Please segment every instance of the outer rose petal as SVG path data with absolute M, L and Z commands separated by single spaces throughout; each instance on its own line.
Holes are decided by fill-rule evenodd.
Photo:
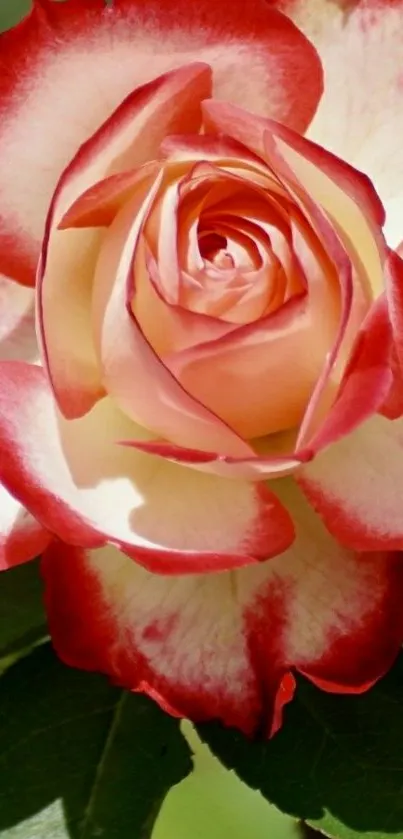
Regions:
M 50 542 L 51 536 L 16 499 L 11 496 L 4 487 L 0 486 L 0 571 L 4 570 L 30 560 L 40 555 Z
M 302 131 L 308 125 L 318 102 L 322 87 L 320 63 L 314 49 L 289 20 L 269 9 L 264 0 L 253 0 L 245 16 L 243 0 L 233 0 L 230 17 L 224 5 L 202 0 L 173 6 L 154 0 L 146 5 L 137 0 L 115 2 L 110 9 L 100 0 L 71 0 L 58 4 L 49 0 L 38 0 L 29 16 L 17 27 L 0 37 L 0 59 L 5 67 L 12 67 L 14 72 L 2 74 L 0 85 L 0 111 L 2 119 L 2 135 L 0 145 L 0 202 L 7 210 L 7 219 L 2 219 L 0 244 L 1 270 L 25 283 L 32 283 L 47 210 L 59 176 L 79 147 L 110 115 L 123 98 L 140 85 L 178 66 L 197 60 L 210 62 L 215 76 L 214 96 L 251 106 L 254 111 L 283 119 Z
M 111 400 L 102 400 L 84 419 L 67 421 L 57 413 L 53 397 L 43 371 L 36 367 L 11 362 L 0 365 L 0 388 L 2 409 L 0 419 L 0 480 L 51 531 L 67 542 L 85 547 L 98 547 L 109 542 L 117 545 L 152 570 L 168 573 L 177 573 L 226 569 L 272 556 L 285 550 L 292 541 L 294 533 L 289 515 L 276 496 L 262 485 L 258 487 L 246 482 L 231 482 L 197 473 L 125 448 L 117 443 L 132 434 L 148 436 L 116 409 Z
M 318 0 L 281 0 L 274 4 L 290 15 L 317 48 L 324 66 L 326 82 L 323 98 L 308 133 L 310 138 L 329 149 L 369 175 L 384 202 L 387 213 L 386 235 L 390 246 L 396 246 L 402 235 L 401 206 L 403 191 L 403 160 L 401 152 L 401 139 L 403 128 L 403 92 L 402 77 L 403 29 L 403 0 L 357 0 L 348 4 Z
M 0 308 L 1 312 L 0 329 L 0 362 L 6 359 L 18 359 L 30 361 L 36 361 L 38 353 L 35 331 L 34 304 L 34 292 L 15 283 L 5 277 L 0 277 Z M 49 542 L 50 536 L 44 529 L 4 487 L 0 487 L 0 570 L 25 562 L 40 554 Z
M 299 472 L 298 480 L 308 498 L 325 522 L 327 527 L 342 544 L 357 550 L 403 550 L 403 526 L 402 505 L 403 483 L 403 420 L 399 419 L 392 421 L 382 416 L 374 416 L 353 432 L 320 454 Z
M 403 633 L 403 614 L 401 608 L 403 564 L 394 554 L 353 555 L 334 543 L 309 507 L 288 486 L 287 495 L 298 523 L 299 535 L 294 547 L 273 561 L 227 574 L 166 578 L 150 574 L 112 548 L 87 553 L 56 543 L 46 552 L 43 563 L 50 628 L 57 651 L 69 665 L 107 672 L 113 680 L 128 688 L 148 693 L 170 712 L 196 720 L 219 719 L 252 735 L 258 729 L 270 734 L 279 726 L 279 704 L 292 696 L 291 667 L 301 671 L 326 690 L 357 693 L 365 689 L 386 671 L 399 651 Z
M 38 360 L 39 356 L 35 330 L 35 294 L 33 290 L 24 288 L 6 277 L 0 275 L 0 360 L 12 359 L 29 361 L 34 363 Z
M 183 27 L 183 33 L 187 38 L 184 44 L 192 56 L 199 55 L 213 67 L 215 79 L 214 97 L 248 106 L 254 113 L 272 116 L 302 132 L 307 128 L 315 112 L 323 89 L 322 70 L 318 57 L 310 42 L 302 39 L 300 30 L 290 27 L 290 20 L 269 9 L 269 4 L 260 0 L 250 0 L 246 16 L 243 0 L 234 0 L 231 5 L 231 16 L 221 4 L 212 4 L 207 0 L 179 0 L 173 5 L 155 0 L 149 0 L 146 9 L 141 0 L 115 0 L 115 5 L 146 30 L 151 16 L 164 51 L 168 52 L 165 39 L 174 33 L 175 43 L 174 49 L 178 49 L 178 24 Z M 222 45 L 229 47 L 226 52 Z

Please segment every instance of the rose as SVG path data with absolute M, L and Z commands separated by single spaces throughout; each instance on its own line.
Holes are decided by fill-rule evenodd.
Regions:
M 14 565 L 44 550 L 42 564 L 51 632 L 60 656 L 73 665 L 102 670 L 130 689 L 147 691 L 170 711 L 198 719 L 218 717 L 249 732 L 263 721 L 270 733 L 280 724 L 281 707 L 293 694 L 295 668 L 329 691 L 362 691 L 387 670 L 402 641 L 400 606 L 402 528 L 399 505 L 401 415 L 401 262 L 384 241 L 383 207 L 369 179 L 358 171 L 348 150 L 327 140 L 320 146 L 321 113 L 338 105 L 326 41 L 343 45 L 347 27 L 340 13 L 321 3 L 317 30 L 299 2 L 283 7 L 317 44 L 326 72 L 324 97 L 311 123 L 321 95 L 322 75 L 318 54 L 290 19 L 262 2 L 254 2 L 245 21 L 243 3 L 232 4 L 230 17 L 222 4 L 178 2 L 172 11 L 159 4 L 119 0 L 108 10 L 99 2 L 39 2 L 20 27 L 2 36 L 0 51 L 5 64 L 14 61 L 15 73 L 1 83 L 3 114 L 0 190 L 4 209 L 1 258 L 5 277 L 1 375 L 0 472 L 5 500 L 3 565 Z M 371 3 L 364 3 L 347 19 L 350 39 L 381 36 Z M 358 83 L 343 94 L 355 97 L 348 116 L 361 122 L 366 93 Z M 40 363 L 32 336 L 32 296 L 36 303 Z M 384 8 L 382 26 L 392 25 L 396 11 Z M 383 94 L 370 103 L 382 115 Z M 34 292 L 20 285 L 32 283 L 41 250 Z M 391 201 L 387 231 L 396 227 Z M 377 189 L 388 199 L 381 177 Z

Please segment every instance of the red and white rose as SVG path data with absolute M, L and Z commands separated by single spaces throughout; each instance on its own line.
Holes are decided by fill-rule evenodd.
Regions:
M 170 712 L 199 720 L 216 717 L 249 733 L 263 725 L 270 734 L 280 725 L 281 707 L 294 693 L 293 671 L 300 671 L 325 690 L 359 693 L 387 671 L 403 640 L 403 519 L 400 499 L 403 488 L 403 269 L 398 250 L 403 199 L 403 157 L 400 151 L 403 91 L 398 61 L 403 45 L 403 2 L 357 0 L 348 11 L 325 0 L 252 1 L 248 6 L 203 0 L 150 1 L 37 0 L 28 18 L 0 38 L 0 59 L 12 70 L 0 78 L 0 267 L 1 271 L 0 394 L 1 564 L 7 568 L 41 553 L 51 634 L 60 656 L 71 665 L 103 671 L 128 688 L 148 692 Z

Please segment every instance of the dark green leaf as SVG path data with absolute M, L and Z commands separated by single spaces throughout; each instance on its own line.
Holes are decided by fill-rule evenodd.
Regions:
M 39 647 L 8 670 L 1 679 L 0 710 L 0 835 L 44 839 L 101 839 L 148 839 L 162 800 L 170 787 L 187 775 L 191 768 L 190 751 L 180 732 L 178 721 L 165 714 L 150 700 L 142 696 L 124 692 L 110 685 L 103 677 L 67 668 L 57 660 L 47 643 Z M 53 804 L 59 801 L 59 815 Z M 12 826 L 25 821 L 19 829 Z
M 283 729 L 269 742 L 249 742 L 240 734 L 216 725 L 203 725 L 198 728 L 199 734 L 227 767 L 234 769 L 240 777 L 283 811 L 306 821 L 330 835 L 342 839 L 356 839 L 365 833 L 366 839 L 386 839 L 394 836 L 403 839 L 403 656 L 401 656 L 392 671 L 368 693 L 357 697 L 335 696 L 322 692 L 303 679 L 298 680 L 297 698 L 287 707 Z
M 32 4 L 31 0 L 0 0 L 0 31 L 8 28 L 16 24 L 20 18 L 28 12 Z
M 0 573 L 0 658 L 11 655 L 35 643 L 40 639 L 47 635 L 46 619 L 42 599 L 42 586 L 39 574 L 38 562 L 34 561 Z

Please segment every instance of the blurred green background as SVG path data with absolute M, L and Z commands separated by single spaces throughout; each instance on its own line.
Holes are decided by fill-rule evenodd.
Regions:
M 283 815 L 265 801 L 261 795 L 245 787 L 234 774 L 225 770 L 212 756 L 207 748 L 200 743 L 189 725 L 184 728 L 195 752 L 195 772 L 171 791 L 164 804 L 154 830 L 153 839 L 302 839 L 302 831 L 291 818 Z M 30 7 L 30 0 L 0 0 L 0 30 L 4 30 L 15 24 Z M 305 833 L 307 839 L 309 834 Z
M 301 839 L 310 834 L 304 834 L 291 818 L 282 814 L 275 808 L 269 805 L 261 795 L 242 784 L 234 773 L 225 770 L 198 739 L 188 723 L 183 727 L 195 755 L 195 771 L 168 794 L 155 827 L 152 839 Z

